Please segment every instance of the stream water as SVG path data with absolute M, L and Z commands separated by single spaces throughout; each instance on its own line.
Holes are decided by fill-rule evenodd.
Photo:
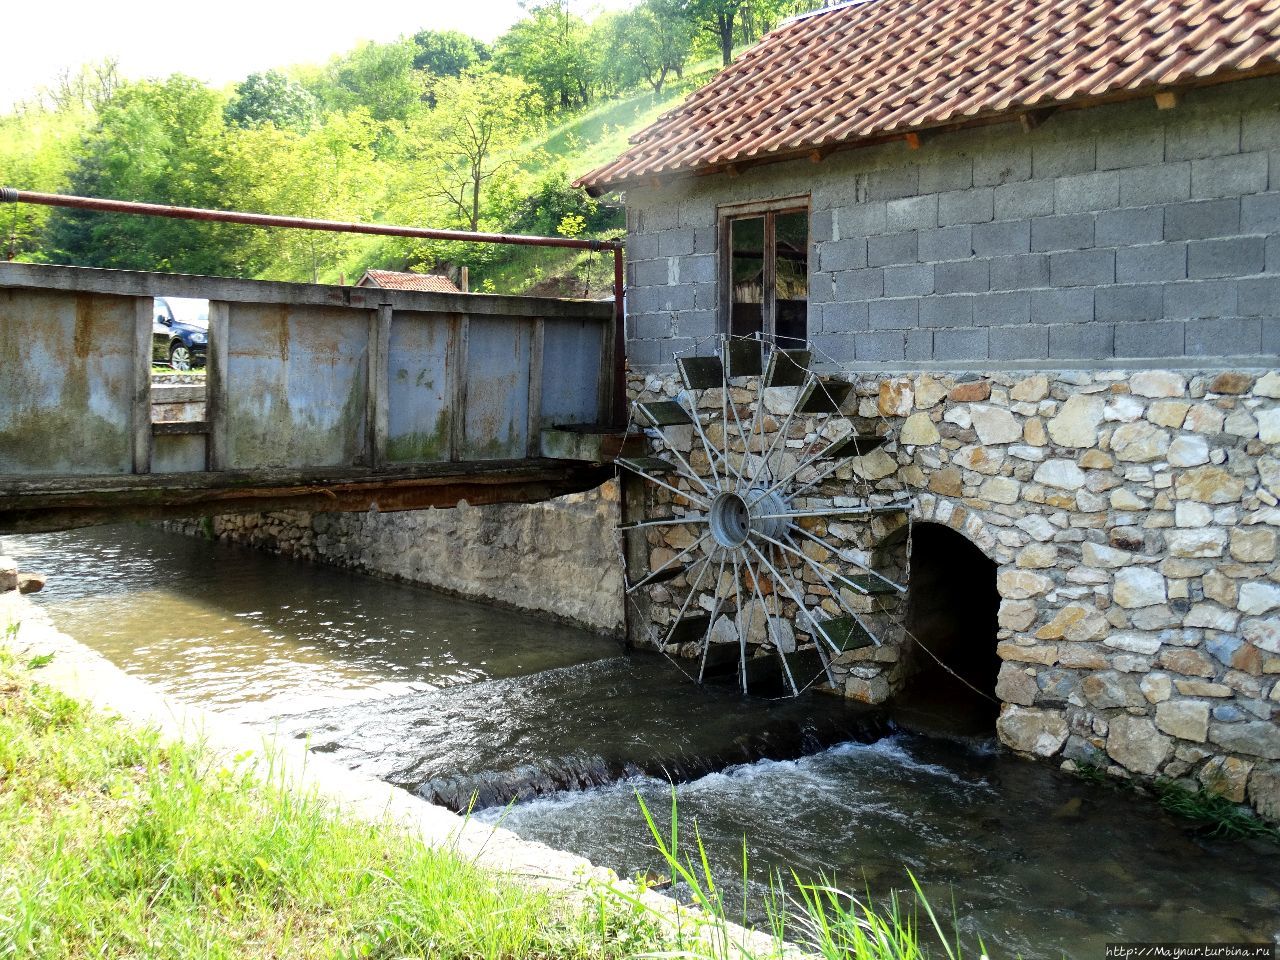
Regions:
M 665 827 L 674 788 L 686 839 L 694 819 L 735 905 L 746 902 L 755 918 L 771 870 L 829 877 L 878 898 L 907 887 L 911 870 L 937 905 L 954 902 L 968 956 L 981 936 L 991 957 L 1101 957 L 1107 941 L 1280 942 L 1280 848 L 1206 838 L 1147 801 L 1003 755 L 989 737 L 928 737 L 902 731 L 883 713 L 819 695 L 796 701 L 746 700 L 725 689 L 694 687 L 661 658 L 623 653 L 616 642 L 586 632 L 412 587 L 137 527 L 117 527 L 3 539 L 0 550 L 51 579 L 36 599 L 65 631 L 168 692 L 308 741 L 337 760 L 459 810 L 475 800 L 477 816 L 627 873 L 660 868 L 635 797 L 640 793 Z M 744 845 L 750 862 L 745 892 L 740 875 Z

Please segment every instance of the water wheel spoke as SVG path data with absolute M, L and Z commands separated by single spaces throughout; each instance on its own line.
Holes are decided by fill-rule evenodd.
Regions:
M 826 588 L 830 593 L 834 602 L 849 616 L 856 620 L 869 635 L 875 636 L 866 626 L 856 611 L 849 607 L 840 593 L 833 584 L 828 574 L 833 572 L 828 570 L 810 557 L 792 543 L 788 544 L 763 535 L 763 539 L 798 558 L 812 569 Z
M 782 581 L 783 587 L 791 597 L 793 601 L 809 621 L 815 632 L 815 645 L 820 648 L 820 641 L 826 638 L 818 625 L 822 622 L 817 620 L 804 603 L 802 597 L 798 596 L 789 582 Z M 775 570 L 760 549 L 754 544 L 748 544 L 764 564 Z M 820 655 L 831 683 L 835 684 L 834 676 L 831 674 L 829 661 L 824 652 L 820 651 Z
M 773 440 L 763 458 L 764 465 L 770 472 L 770 480 L 773 481 L 773 470 L 770 465 L 775 451 L 779 442 L 783 442 L 783 451 L 785 452 L 786 439 L 796 412 L 796 405 L 792 404 L 783 423 L 776 433 Z M 811 377 L 812 373 L 806 369 L 805 373 L 806 377 Z
M 905 593 L 906 587 L 893 581 L 854 559 L 846 557 L 820 538 L 796 524 L 791 524 L 790 529 L 839 556 L 845 561 L 867 572 L 862 575 L 840 575 L 855 591 L 865 595 L 895 593 Z
M 701 416 L 698 412 L 698 405 L 695 400 L 692 422 L 708 461 L 708 467 L 712 474 L 713 482 L 720 485 L 720 475 L 717 465 L 718 461 L 724 464 L 725 470 L 725 479 L 727 483 L 729 472 L 729 465 L 727 459 L 723 453 L 715 448 L 708 437 L 703 427 Z
M 686 620 L 685 615 L 692 600 L 698 593 L 703 579 L 712 561 L 708 555 L 694 565 L 701 567 L 697 578 L 692 585 L 661 646 L 663 650 L 673 642 L 685 642 L 695 636 L 705 628 L 709 630 L 709 626 L 702 623 L 706 615 L 697 616 Z
M 852 619 L 865 634 L 878 646 L 879 640 L 866 624 L 858 613 L 850 607 L 839 591 L 828 577 L 826 568 L 792 545 L 789 547 L 784 545 L 783 548 L 788 550 L 801 559 L 812 569 L 829 592 L 837 606 L 844 611 L 844 615 Z M 822 635 L 830 641 L 825 630 Z
M 853 516 L 901 513 L 910 509 L 909 504 L 895 503 L 880 505 L 863 505 L 843 507 L 835 506 L 823 508 L 781 512 L 757 515 L 755 519 L 794 519 L 810 517 Z
M 815 631 L 814 642 L 814 649 L 817 651 L 829 684 L 835 688 L 836 682 L 832 669 L 831 660 L 826 649 L 816 634 L 820 631 L 817 622 L 808 609 L 806 604 L 789 589 L 789 581 L 797 579 L 789 557 L 784 551 L 781 555 L 787 573 L 788 581 L 782 581 L 787 588 L 798 608 L 809 621 Z
M 735 567 L 734 580 L 737 603 L 737 629 L 739 636 L 739 683 L 741 691 L 745 696 L 748 692 L 746 666 L 747 654 L 746 645 L 751 625 L 754 607 L 746 611 L 746 616 L 744 624 L 742 596 L 740 584 L 739 559 L 735 553 Z
M 711 504 L 701 495 L 689 490 L 683 490 L 659 478 L 659 474 L 674 475 L 689 482 L 693 478 L 685 475 L 674 465 L 656 456 L 647 457 L 625 457 L 614 460 L 616 465 L 637 474 L 650 482 L 692 502 L 708 510 Z
M 775 653 L 780 659 L 785 677 L 792 692 L 792 696 L 799 695 L 779 639 L 777 629 L 774 618 L 770 616 L 767 602 L 760 587 L 761 577 L 759 569 L 753 569 L 748 562 L 747 566 L 751 575 L 753 592 L 764 619 L 766 637 L 772 641 Z M 774 592 L 776 609 L 776 585 Z M 755 551 L 759 557 L 759 551 Z
M 674 400 L 642 402 L 635 405 L 637 411 L 646 419 L 661 438 L 666 449 L 677 459 L 684 470 L 676 472 L 687 481 L 696 484 L 709 496 L 714 496 L 712 488 L 703 480 L 667 434 L 666 429 L 676 427 L 693 427 L 697 418 L 696 407 L 692 416 L 682 404 Z
M 705 542 L 709 534 L 704 533 L 692 544 L 668 560 L 657 569 L 652 571 L 642 579 L 625 587 L 625 592 L 629 594 L 642 587 L 655 582 L 655 578 L 674 567 L 683 559 Z M 680 574 L 676 574 L 667 579 L 673 579 Z
M 694 514 L 681 517 L 664 518 L 621 524 L 615 528 L 624 532 L 640 528 L 666 526 L 676 526 L 686 524 L 706 523 L 710 520 L 705 514 Z
M 697 681 L 701 685 L 704 681 L 706 668 L 711 645 L 711 636 L 725 598 L 720 596 L 720 588 L 729 555 L 725 551 L 721 557 L 715 583 L 715 599 L 704 638 Z

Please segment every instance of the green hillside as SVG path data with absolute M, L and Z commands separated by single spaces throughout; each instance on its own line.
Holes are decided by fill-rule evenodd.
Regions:
M 183 75 L 134 80 L 121 77 L 110 60 L 66 72 L 59 84 L 0 117 L 0 183 L 27 190 L 356 222 L 413 224 L 454 230 L 607 239 L 622 235 L 625 215 L 615 198 L 591 199 L 571 182 L 624 151 L 629 138 L 710 78 L 724 59 L 700 9 L 666 0 L 637 0 L 631 8 L 581 19 L 567 0 L 539 0 L 491 46 L 461 34 L 427 30 L 386 43 L 364 43 L 321 63 L 258 72 L 221 89 Z M 336 283 L 354 283 L 368 267 L 468 275 L 472 290 L 598 297 L 611 293 L 612 265 L 604 254 L 236 226 L 17 205 L 5 232 L 9 259 L 96 267 Z M 735 32 L 756 32 L 803 0 L 752 0 Z
M 687 95 L 714 75 L 717 66 L 708 60 L 686 70 L 684 79 L 665 86 L 661 96 L 647 90 L 603 102 L 577 113 L 524 142 L 513 152 L 525 170 L 533 179 L 558 170 L 570 181 L 608 162 L 626 149 L 630 137 L 656 120 L 663 113 L 678 105 Z M 551 248 L 511 247 L 485 250 L 480 256 L 474 256 L 483 248 L 460 252 L 459 262 L 468 262 L 472 289 L 514 294 L 531 293 L 546 295 L 600 298 L 612 296 L 612 255 Z M 396 245 L 374 240 L 338 270 L 349 279 L 360 276 L 366 268 L 404 269 L 412 265 Z M 624 224 L 622 210 L 604 200 L 608 222 L 600 229 L 586 231 L 583 235 L 612 240 L 622 235 Z M 521 224 L 508 224 L 507 230 L 553 235 L 556 226 L 547 222 L 542 230 L 520 229 Z

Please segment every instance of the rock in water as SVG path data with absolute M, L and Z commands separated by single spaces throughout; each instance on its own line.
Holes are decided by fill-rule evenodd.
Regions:
M 46 584 L 46 575 L 37 573 L 19 573 L 17 576 L 17 588 L 21 594 L 30 594 L 40 592 Z

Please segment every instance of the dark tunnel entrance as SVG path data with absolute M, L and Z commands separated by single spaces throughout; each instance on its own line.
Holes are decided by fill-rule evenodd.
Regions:
M 894 702 L 895 713 L 902 724 L 931 732 L 982 736 L 991 732 L 998 710 L 994 690 L 1000 663 L 996 652 L 999 598 L 996 586 L 996 564 L 964 537 L 948 527 L 932 523 L 918 523 L 913 526 L 906 627 L 916 639 L 905 646 L 909 676 Z

